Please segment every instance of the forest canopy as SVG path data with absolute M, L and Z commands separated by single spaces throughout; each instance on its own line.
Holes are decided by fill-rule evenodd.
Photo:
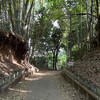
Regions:
M 0 0 L 0 30 L 6 31 L 13 32 L 17 34 L 22 35 L 25 39 L 28 45 L 29 49 L 27 53 L 29 62 L 36 64 L 38 66 L 43 62 L 45 62 L 44 67 L 49 67 L 52 69 L 58 69 L 64 66 L 66 66 L 66 62 L 71 61 L 75 61 L 80 57 L 86 52 L 89 51 L 98 46 L 100 46 L 100 15 L 99 17 L 100 11 L 100 1 L 98 0 Z M 61 51 L 63 52 L 61 56 Z M 42 57 L 43 59 L 40 58 Z

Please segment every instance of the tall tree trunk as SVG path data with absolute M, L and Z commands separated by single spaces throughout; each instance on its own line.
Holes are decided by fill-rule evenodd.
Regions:
M 96 0 L 97 12 L 97 16 L 99 16 L 99 2 L 100 1 Z
M 70 11 L 70 62 L 72 59 L 72 16 Z
M 14 12 L 14 16 L 15 28 L 15 32 L 18 33 L 19 33 L 19 29 L 18 26 L 19 28 L 18 19 L 18 11 L 19 7 L 17 10 L 16 2 L 18 6 L 18 2 L 15 1 L 17 0 L 13 0 L 13 4 Z
M 27 28 L 27 29 L 26 37 L 29 37 L 29 32 L 30 22 L 31 12 L 34 5 L 34 0 L 33 0 L 31 4 L 30 8 L 26 17 L 25 25 L 26 23 L 28 27 Z
M 82 49 L 82 27 L 83 29 L 82 24 L 82 14 L 81 17 L 81 27 L 80 32 L 81 30 L 80 35 L 81 46 L 81 51 Z M 82 12 L 82 0 L 81 1 L 81 14 Z
M 1 30 L 2 28 L 2 10 L 1 12 L 2 8 L 2 1 L 0 1 L 0 20 L 1 18 L 0 25 Z
M 20 34 L 21 34 L 20 30 L 21 32 L 21 22 L 20 24 L 21 18 L 21 0 L 18 0 L 17 11 L 17 17 L 18 15 L 17 19 L 18 17 L 17 24 L 18 29 L 17 27 L 18 30 L 16 31 Z
M 8 18 L 7 15 L 8 17 L 8 13 L 7 10 L 8 12 L 7 5 L 7 0 L 5 0 L 5 20 L 7 24 L 8 22 Z
M 55 50 L 52 51 L 53 55 L 53 70 L 55 70 Z
M 24 9 L 25 13 L 23 14 L 26 15 L 22 17 L 24 21 L 25 19 L 28 8 L 29 0 L 26 0 L 25 6 Z
M 77 15 L 75 16 L 76 20 L 76 28 L 77 38 L 78 50 L 79 48 L 79 39 L 78 28 L 77 17 Z M 75 9 L 75 13 L 76 15 L 76 11 Z
M 6 30 L 10 30 L 10 22 L 8 18 L 8 4 L 7 0 L 5 0 L 5 20 L 6 26 Z
M 92 38 L 92 34 L 93 30 L 92 31 L 92 26 L 93 22 L 92 24 L 93 18 L 92 14 L 93 16 L 93 0 L 91 0 L 91 12 L 90 10 L 91 14 L 90 23 L 89 27 L 90 35 L 89 33 L 89 38 L 90 42 L 89 40 L 90 44 L 90 51 L 91 49 L 92 45 L 91 47 L 92 43 L 91 45 Z
M 11 0 L 8 0 L 9 8 L 9 15 L 12 26 L 12 31 L 15 32 L 14 22 L 13 19 L 12 8 L 12 4 Z
M 88 10 L 88 4 L 87 0 L 86 1 L 86 11 L 87 15 L 86 24 L 86 31 L 85 38 L 85 42 L 84 46 L 87 50 L 88 49 L 87 40 L 88 34 L 89 36 L 89 26 L 88 19 L 89 21 Z
M 23 0 L 23 4 L 22 13 L 22 20 L 21 18 L 22 21 L 21 28 L 24 32 L 26 30 L 23 30 L 26 24 L 25 25 L 25 20 L 27 13 L 26 15 L 28 8 L 29 0 L 26 0 L 26 3 L 25 0 Z
M 26 17 L 25 24 L 26 22 L 26 25 L 29 20 L 31 14 L 32 8 L 33 7 L 35 2 L 33 1 L 35 0 L 33 0 L 31 4 L 30 8 Z
M 55 70 L 57 70 L 57 66 L 58 58 L 58 54 L 59 48 L 57 48 L 55 58 Z
M 2 1 L 0 1 L 0 17 L 1 15 L 2 6 L 1 8 L 2 5 Z
M 1 0 L 0 3 L 0 19 L 1 17 L 1 8 L 2 10 L 1 4 Z

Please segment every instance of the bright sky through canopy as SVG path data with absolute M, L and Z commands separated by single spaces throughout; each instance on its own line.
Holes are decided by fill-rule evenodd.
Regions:
M 54 21 L 52 21 L 52 22 L 54 26 L 55 27 L 59 28 L 60 27 L 58 23 L 58 20 Z

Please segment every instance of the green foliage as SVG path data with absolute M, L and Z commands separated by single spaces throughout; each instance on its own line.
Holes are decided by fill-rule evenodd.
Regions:
M 48 69 L 52 69 L 53 62 L 52 59 L 52 53 L 48 53 L 48 54 L 46 58 L 48 62 Z
M 58 61 L 57 66 L 58 64 L 57 69 L 61 69 L 62 67 L 66 66 L 66 51 L 62 49 L 64 51 L 60 51 L 58 55 Z
M 91 2 L 92 1 L 88 0 L 87 4 L 88 3 L 86 6 L 86 0 L 38 0 L 34 0 L 36 2 L 33 2 L 33 0 L 2 0 L 1 2 L 0 0 L 0 27 L 1 29 L 13 31 L 22 35 L 25 37 L 29 45 L 29 48 L 32 48 L 32 50 L 30 49 L 32 53 L 30 54 L 32 58 L 33 57 L 35 51 L 39 51 L 41 53 L 46 53 L 46 55 L 48 55 L 50 51 L 51 52 L 56 49 L 56 48 L 59 43 L 59 49 L 62 48 L 68 52 L 72 49 L 72 52 L 73 60 L 77 60 L 79 58 L 77 55 L 82 53 L 83 52 L 82 50 L 87 41 L 90 41 L 90 34 L 91 36 L 91 37 L 96 36 L 94 29 L 95 27 L 96 21 L 95 17 L 93 17 L 93 21 L 91 24 L 91 15 L 87 15 L 87 13 L 92 14 L 91 13 Z M 65 66 L 65 60 L 67 57 L 69 60 L 68 55 L 65 59 L 65 56 L 64 54 L 60 60 L 60 57 L 58 53 L 58 57 L 59 61 L 58 66 Z M 93 8 L 93 15 L 97 16 L 97 8 L 96 1 L 94 0 L 93 5 L 94 3 L 92 10 Z M 50 60 L 53 56 L 50 55 L 43 58 L 46 60 L 48 60 L 48 65 L 52 67 L 52 60 Z M 58 20 L 59 28 L 55 27 L 54 28 L 53 22 Z M 85 15 L 81 15 L 82 14 L 80 13 L 86 13 Z M 90 29 L 89 28 L 88 30 L 89 26 L 91 26 Z M 92 26 L 93 24 L 93 28 L 92 30 Z M 93 31 L 93 33 L 89 33 Z M 72 34 L 69 33 L 73 32 L 72 33 Z M 81 14 L 79 15 L 76 14 Z M 30 40 L 30 45 L 29 43 Z M 64 63 L 63 61 L 64 59 Z
M 41 68 L 48 68 L 48 63 L 46 59 L 46 57 L 42 57 L 44 56 L 40 57 L 35 57 L 33 61 L 30 63 L 33 63 L 36 67 Z

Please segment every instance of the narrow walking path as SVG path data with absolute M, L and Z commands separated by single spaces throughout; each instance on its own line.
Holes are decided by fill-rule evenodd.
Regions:
M 41 72 L 37 73 L 32 77 L 28 76 L 30 77 L 25 77 L 25 80 L 20 81 L 19 83 L 13 86 L 9 87 L 8 91 L 6 93 L 2 94 L 0 94 L 0 100 L 89 100 L 85 95 L 81 94 L 78 90 L 65 80 L 60 73 L 61 72 L 47 71 L 41 71 L 43 72 L 39 71 Z
M 50 71 L 46 71 L 48 72 L 43 73 L 45 72 L 37 73 L 36 72 L 35 78 L 30 78 L 30 80 L 32 80 L 30 87 L 29 86 L 29 91 L 30 91 L 28 95 L 25 100 L 63 100 L 60 94 L 56 84 L 56 79 L 55 81 L 54 75 L 58 72 Z

